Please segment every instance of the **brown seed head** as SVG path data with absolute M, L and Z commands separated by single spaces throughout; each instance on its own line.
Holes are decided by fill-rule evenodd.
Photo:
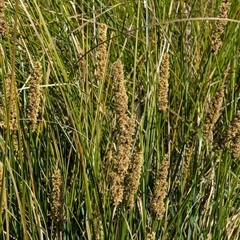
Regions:
M 124 123 L 124 125 L 125 129 L 121 129 L 120 137 L 118 145 L 117 151 L 114 157 L 113 162 L 112 172 L 110 173 L 111 183 L 111 195 L 112 201 L 114 205 L 119 205 L 120 201 L 121 203 L 123 199 L 124 183 L 124 179 L 127 173 L 130 161 L 130 154 L 131 150 L 132 138 L 134 131 L 134 124 L 132 119 L 128 118 L 128 122 Z M 128 133 L 127 131 L 127 125 L 129 126 L 128 130 L 130 131 Z
M 6 37 L 7 29 L 7 24 L 4 18 L 4 1 L 2 0 L 0 0 L 0 35 L 1 33 L 2 37 Z
M 165 53 L 162 60 L 160 72 L 160 80 L 158 86 L 158 97 L 157 101 L 158 105 L 158 109 L 161 111 L 166 111 L 168 103 L 168 87 L 169 69 L 169 55 L 166 53 Z
M 125 87 L 124 78 L 124 74 L 123 65 L 121 61 L 122 60 L 118 60 L 113 64 L 112 69 L 113 82 L 114 90 L 114 106 L 116 114 L 121 117 L 121 116 L 125 115 L 128 109 L 128 99 Z
M 107 37 L 107 26 L 104 24 L 100 24 L 99 27 L 99 37 L 98 35 L 99 41 L 99 45 L 97 49 L 96 58 L 96 77 L 98 81 L 102 81 L 104 77 L 106 71 L 107 59 L 107 41 L 106 43 Z
M 215 22 L 215 29 L 212 35 L 212 47 L 214 54 L 217 54 L 222 44 L 221 35 L 222 35 L 224 31 L 224 27 L 227 23 L 227 21 L 223 20 L 219 20 Z M 219 17 L 222 18 L 227 18 L 230 6 L 230 1 L 228 0 L 223 0 L 221 5 L 219 9 Z
M 124 181 L 124 198 L 127 205 L 131 208 L 134 206 L 134 196 L 137 192 L 140 183 L 141 171 L 143 162 L 142 157 L 142 151 L 139 149 L 135 151 L 135 152 L 131 162 L 130 163 L 127 174 Z
M 111 198 L 114 205 L 118 205 L 123 200 L 124 179 L 127 172 L 130 160 L 130 154 L 132 141 L 132 137 L 134 133 L 134 120 L 128 117 L 127 113 L 128 109 L 128 99 L 124 83 L 124 79 L 123 66 L 121 61 L 117 60 L 113 65 L 112 70 L 114 94 L 114 104 L 115 112 L 117 120 L 119 132 L 118 131 L 119 138 L 118 142 L 117 151 L 114 157 L 113 162 L 112 172 L 110 174 L 111 183 L 110 188 L 111 194 Z
M 240 132 L 240 111 L 237 111 L 237 112 L 234 118 L 228 125 L 226 129 L 223 133 L 220 139 L 219 143 L 219 147 L 222 148 L 226 147 L 229 143 L 231 144 L 233 140 Z
M 164 200 L 166 196 L 167 192 L 168 184 L 167 180 L 168 172 L 169 165 L 168 156 L 166 155 L 163 160 L 162 165 L 159 171 L 156 179 L 154 184 L 154 188 L 153 197 L 151 203 L 151 210 L 153 217 L 157 219 L 157 220 L 161 220 L 163 214 L 165 209 L 164 206 Z
M 235 160 L 236 159 L 240 156 L 240 128 L 239 131 L 235 137 L 233 138 L 232 143 L 232 149 L 231 147 L 232 152 L 232 156 Z
M 41 66 L 39 62 L 37 62 L 34 67 L 33 72 L 33 73 L 29 82 L 30 89 L 29 90 L 28 99 L 27 114 L 27 118 L 32 126 L 32 130 L 35 131 L 36 127 L 38 114 L 39 110 L 41 94 L 40 91 L 40 85 L 42 82 L 42 71 Z
M 61 173 L 59 169 L 55 169 L 52 175 L 51 181 L 52 185 L 51 200 L 51 217 L 53 221 L 57 224 L 61 222 L 63 218 L 63 185 Z
M 207 140 L 212 140 L 212 134 L 214 127 L 216 123 L 219 118 L 224 96 L 224 88 L 222 87 L 220 87 L 218 91 L 216 93 L 212 101 L 212 102 L 209 103 L 206 110 L 206 115 L 203 133 L 204 138 Z
M 8 77 L 7 77 L 4 83 L 5 85 L 5 96 L 3 96 L 3 101 L 5 109 L 3 112 L 6 110 L 9 111 L 9 127 L 11 131 L 15 131 L 18 129 L 17 122 L 17 106 L 18 96 L 16 93 L 16 85 L 10 86 L 16 81 L 12 81 L 10 76 Z M 4 124 L 3 124 L 6 129 L 7 127 L 7 121 L 6 123 L 7 118 L 6 117 L 7 115 L 5 114 L 5 119 Z

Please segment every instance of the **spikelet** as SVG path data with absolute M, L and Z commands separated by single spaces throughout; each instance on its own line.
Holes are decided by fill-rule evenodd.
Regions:
M 27 114 L 27 118 L 29 122 L 29 123 L 32 127 L 32 131 L 35 131 L 36 127 L 38 114 L 39 110 L 41 94 L 40 91 L 40 85 L 42 82 L 42 71 L 41 66 L 39 62 L 38 62 L 36 63 L 35 63 L 33 71 L 31 78 L 29 82 L 30 89 L 29 90 L 28 97 Z
M 2 0 L 0 0 L 0 35 L 1 33 L 2 37 L 6 37 L 7 29 L 7 24 L 4 18 L 4 1 Z
M 130 209 L 134 206 L 134 196 L 137 192 L 140 183 L 141 171 L 143 162 L 142 157 L 142 151 L 139 149 L 135 151 L 135 152 L 131 162 L 129 166 L 128 172 L 125 178 L 124 183 L 124 198 L 126 203 Z
M 223 34 L 225 25 L 227 24 L 227 21 L 223 20 L 217 20 L 215 23 L 215 27 L 214 31 L 212 35 L 212 49 L 214 54 L 216 55 L 218 52 L 222 44 L 221 35 Z M 220 4 L 219 13 L 219 18 L 227 18 L 229 9 L 230 7 L 230 1 L 228 0 L 223 0 L 221 6 Z
M 119 127 L 119 139 L 118 144 L 117 151 L 114 157 L 113 162 L 112 170 L 110 174 L 110 191 L 112 203 L 116 206 L 123 201 L 124 179 L 127 172 L 130 160 L 130 154 L 132 141 L 132 137 L 134 132 L 134 123 L 133 119 L 129 118 L 127 114 L 128 106 L 128 99 L 126 91 L 124 84 L 124 79 L 123 66 L 121 61 L 117 60 L 112 67 L 112 71 L 114 91 L 114 107 Z
M 169 69 L 169 55 L 166 53 L 165 53 L 162 60 L 160 72 L 160 80 L 158 84 L 158 100 L 157 98 L 158 109 L 161 111 L 166 111 L 168 103 L 168 87 Z
M 160 168 L 156 179 L 154 185 L 154 189 L 153 196 L 151 202 L 151 212 L 153 217 L 157 220 L 161 220 L 162 217 L 165 209 L 164 206 L 164 202 L 165 196 L 166 198 L 168 184 L 167 180 L 169 164 L 168 157 L 166 154 L 163 160 L 161 168 Z
M 107 26 L 104 24 L 100 24 L 99 27 L 99 45 L 97 49 L 96 58 L 96 78 L 98 81 L 102 81 L 104 77 L 106 69 L 107 59 L 107 42 L 106 44 L 107 36 Z
M 2 210 L 5 210 L 6 208 L 6 194 L 5 189 L 1 189 L 3 188 L 2 182 L 3 184 L 3 176 L 4 178 L 3 173 L 3 164 L 4 163 L 0 162 L 0 194 L 3 193 L 2 200 Z
M 5 80 L 4 82 L 5 86 L 5 98 L 3 95 L 3 101 L 5 109 L 3 112 L 8 111 L 9 111 L 9 127 L 12 132 L 16 131 L 18 129 L 17 122 L 17 104 L 16 104 L 18 97 L 16 93 L 16 85 L 12 86 L 11 87 L 12 82 L 15 83 L 15 81 L 12 81 L 9 75 Z M 6 129 L 7 127 L 7 119 L 5 114 L 5 120 L 3 124 Z
M 216 123 L 219 118 L 224 96 L 224 88 L 222 87 L 220 87 L 216 93 L 211 103 L 209 103 L 207 108 L 206 111 L 206 115 L 203 133 L 203 137 L 207 140 L 212 140 L 212 136 L 214 127 Z
M 52 189 L 51 196 L 51 218 L 55 225 L 55 226 L 61 224 L 61 223 L 63 219 L 63 185 L 61 173 L 59 169 L 57 168 L 55 168 L 51 178 L 51 191 Z

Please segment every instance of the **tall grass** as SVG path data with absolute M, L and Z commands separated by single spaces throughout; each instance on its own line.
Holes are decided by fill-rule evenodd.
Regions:
M 115 1 L 57 1 L 18 0 L 0 2 L 0 68 L 1 80 L 0 187 L 0 229 L 1 239 L 178 239 L 239 239 L 240 193 L 239 137 L 240 133 L 238 115 L 239 107 L 240 39 L 239 29 L 240 1 L 232 1 L 225 12 L 227 19 L 220 11 L 221 4 L 228 4 L 227 0 L 169 1 Z M 119 84 L 114 67 L 120 61 L 123 65 L 123 75 Z M 112 197 L 112 187 L 119 198 L 116 204 Z M 159 108 L 159 98 L 166 97 L 163 108 Z M 167 72 L 162 69 L 167 54 Z M 120 90 L 124 92 L 123 98 L 116 97 Z M 124 111 L 119 114 L 118 106 L 123 106 Z M 163 94 L 162 85 L 168 88 Z M 214 48 L 217 40 L 219 49 Z M 160 82 L 166 76 L 164 85 Z M 127 142 L 128 146 L 122 147 Z

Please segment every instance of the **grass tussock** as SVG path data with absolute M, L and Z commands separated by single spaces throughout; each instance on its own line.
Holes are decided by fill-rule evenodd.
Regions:
M 60 1 L 9 1 L 0 1 L 0 204 L 1 208 L 0 223 L 0 239 L 30 239 L 37 240 L 63 239 L 115 240 L 130 239 L 240 239 L 239 221 L 240 167 L 239 163 L 240 151 L 240 111 L 239 100 L 240 44 L 239 23 L 240 1 L 217 0 L 179 1 L 124 1 L 124 5 L 118 1 Z

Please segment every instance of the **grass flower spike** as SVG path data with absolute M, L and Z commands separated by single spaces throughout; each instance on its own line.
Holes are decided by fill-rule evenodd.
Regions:
M 222 44 L 221 35 L 223 34 L 225 25 L 227 24 L 227 21 L 223 20 L 217 20 L 215 24 L 215 29 L 212 35 L 212 45 L 213 53 L 216 55 L 218 52 Z M 227 18 L 229 9 L 230 7 L 230 0 L 223 0 L 223 1 L 219 9 L 219 17 L 222 18 Z
M 100 24 L 99 27 L 99 46 L 97 47 L 96 60 L 97 67 L 96 70 L 96 77 L 98 81 L 102 81 L 104 77 L 106 69 L 107 61 L 107 42 L 106 44 L 107 36 L 107 26 L 104 24 Z
M 51 179 L 51 186 L 52 190 L 51 195 L 51 218 L 54 225 L 54 227 L 56 234 L 62 231 L 63 229 L 62 222 L 63 224 L 63 184 L 61 172 L 60 170 L 56 168 L 53 173 Z
M 158 105 L 158 109 L 161 111 L 166 111 L 168 104 L 168 89 L 169 67 L 169 55 L 166 53 L 165 53 L 162 60 L 160 72 L 160 80 L 158 86 L 158 97 L 157 101 Z
M 132 208 L 134 205 L 134 196 L 136 193 L 138 189 L 140 183 L 141 171 L 143 162 L 142 157 L 142 151 L 138 149 L 135 153 L 130 163 L 129 167 L 128 172 L 125 178 L 124 189 L 124 197 L 125 201 L 129 207 L 130 208 Z
M 11 131 L 16 131 L 17 129 L 17 106 L 18 96 L 16 93 L 16 85 L 11 86 L 13 81 L 11 79 L 9 75 L 5 80 L 5 98 L 3 94 L 3 101 L 5 109 L 3 110 L 1 114 L 2 114 L 6 111 L 9 111 L 9 123 L 9 127 Z M 7 125 L 7 121 L 8 119 L 6 117 L 7 115 L 5 113 L 5 117 L 4 124 L 3 124 L 6 130 L 8 123 Z M 4 119 L 4 116 L 2 116 L 3 117 Z
M 2 37 L 6 37 L 7 29 L 7 24 L 4 18 L 4 1 L 2 0 L 0 0 L 0 35 L 2 35 Z
M 34 67 L 33 72 L 33 73 L 29 82 L 30 88 L 28 96 L 27 116 L 27 118 L 29 122 L 32 127 L 32 130 L 35 131 L 36 127 L 38 114 L 40 103 L 41 94 L 40 91 L 40 85 L 42 82 L 42 71 L 41 66 L 39 62 L 37 62 Z
M 226 147 L 228 144 L 232 142 L 234 138 L 238 135 L 240 128 L 240 111 L 237 111 L 234 118 L 228 125 L 226 129 L 223 133 L 220 139 L 222 139 L 219 142 L 219 146 L 222 148 Z
M 134 132 L 134 121 L 128 117 L 127 113 L 128 107 L 128 99 L 124 83 L 124 79 L 123 66 L 121 61 L 117 60 L 112 67 L 112 71 L 114 91 L 114 107 L 119 128 L 119 138 L 117 150 L 113 162 L 113 168 L 111 174 L 111 187 L 110 187 L 112 202 L 113 200 L 114 205 L 118 205 L 123 199 L 124 183 L 124 179 L 126 175 L 129 166 L 130 160 L 130 153 L 132 141 L 132 137 Z
M 164 212 L 164 200 L 167 194 L 167 190 L 168 184 L 167 180 L 169 164 L 168 156 L 166 154 L 162 162 L 162 165 L 159 171 L 156 179 L 154 185 L 154 190 L 153 197 L 151 203 L 151 209 L 153 217 L 158 220 L 161 220 L 162 216 Z
M 222 106 L 224 94 L 224 89 L 225 88 L 221 87 L 220 88 L 216 93 L 212 101 L 213 102 L 208 103 L 206 111 L 206 115 L 203 133 L 204 138 L 208 140 L 212 140 L 212 136 L 214 127 L 220 115 L 220 111 Z

